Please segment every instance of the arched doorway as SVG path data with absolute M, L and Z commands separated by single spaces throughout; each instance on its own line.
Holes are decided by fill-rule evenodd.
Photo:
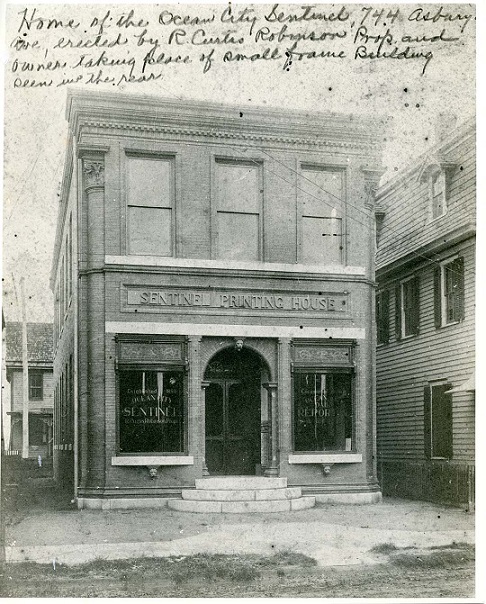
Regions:
M 267 377 L 267 370 L 258 354 L 247 348 L 238 349 L 234 348 L 225 348 L 212 358 L 205 371 L 204 379 L 207 384 L 205 399 L 206 459 L 207 467 L 210 475 L 255 475 L 261 462 L 261 442 L 262 396 L 262 381 Z

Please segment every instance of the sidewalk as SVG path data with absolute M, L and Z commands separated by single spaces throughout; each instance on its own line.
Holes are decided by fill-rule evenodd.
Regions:
M 200 553 L 227 554 L 272 554 L 279 551 L 293 551 L 316 558 L 320 566 L 381 562 L 380 555 L 369 551 L 376 545 L 391 543 L 398 547 L 425 547 L 446 545 L 456 542 L 474 543 L 474 516 L 459 509 L 427 503 L 385 498 L 384 503 L 368 505 L 319 505 L 313 509 L 296 512 L 269 514 L 201 514 L 177 512 L 168 509 L 152 510 L 81 511 L 33 512 L 14 525 L 8 526 L 6 532 L 6 557 L 9 562 L 33 561 L 41 563 L 53 563 L 78 564 L 100 558 L 113 560 L 144 556 L 149 557 L 183 556 Z

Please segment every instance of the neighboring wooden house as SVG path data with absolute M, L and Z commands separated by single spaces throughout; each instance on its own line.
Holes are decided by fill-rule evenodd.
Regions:
M 383 494 L 454 503 L 471 503 L 474 495 L 474 446 L 475 406 L 474 368 L 475 258 L 475 205 L 476 185 L 475 162 L 475 120 L 473 119 L 454 130 L 411 166 L 381 187 L 377 193 L 378 218 L 377 223 L 378 244 L 377 261 L 377 443 L 379 468 Z
M 51 323 L 28 323 L 27 328 L 27 339 L 29 374 L 29 457 L 38 459 L 39 454 L 43 460 L 52 457 L 53 413 L 53 335 Z M 11 418 L 10 439 L 8 449 L 10 453 L 22 453 L 23 435 L 22 431 L 23 399 L 22 337 L 22 323 L 6 323 L 5 335 L 6 343 L 6 368 L 7 378 L 11 386 L 11 397 L 9 414 Z

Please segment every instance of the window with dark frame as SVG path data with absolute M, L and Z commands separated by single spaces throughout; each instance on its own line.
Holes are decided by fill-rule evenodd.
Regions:
M 124 369 L 119 372 L 119 453 L 183 453 L 185 448 L 184 374 L 182 370 L 173 369 L 167 370 Z
M 262 259 L 261 228 L 262 195 L 261 186 L 261 164 L 257 162 L 222 160 L 217 160 L 215 166 L 217 253 L 217 257 L 229 260 L 256 261 Z
M 35 372 L 29 371 L 29 400 L 43 400 L 43 372 Z
M 149 157 L 127 156 L 127 220 L 128 254 L 136 255 L 173 256 L 173 222 L 174 218 L 173 197 L 173 158 L 161 157 Z
M 420 283 L 418 275 L 415 275 L 397 283 L 395 290 L 395 334 L 397 340 L 411 336 L 418 335 L 420 326 Z
M 376 312 L 377 334 L 377 344 L 384 344 L 389 342 L 390 331 L 389 324 L 389 290 L 378 291 L 376 295 Z
M 443 383 L 435 385 L 427 385 L 424 389 L 424 440 L 425 454 L 427 458 L 432 458 L 451 459 L 453 455 L 453 432 L 452 409 L 452 396 L 450 392 L 452 385 Z
M 352 377 L 351 373 L 330 369 L 315 371 L 299 370 L 294 373 L 293 399 L 293 423 L 294 451 L 302 452 L 329 451 L 351 451 L 353 430 Z
M 457 257 L 444 261 L 436 268 L 434 276 L 435 318 L 435 323 L 436 327 L 441 327 L 456 323 L 464 319 L 464 259 L 461 257 Z
M 343 260 L 344 238 L 343 228 L 344 171 L 336 168 L 320 166 L 302 166 L 301 181 L 299 194 L 301 199 L 302 229 L 301 242 L 301 262 L 309 264 L 319 264 L 328 265 L 341 264 Z

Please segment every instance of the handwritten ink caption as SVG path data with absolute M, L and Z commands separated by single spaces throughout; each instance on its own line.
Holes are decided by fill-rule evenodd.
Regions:
M 384 8 L 354 5 L 306 5 L 295 8 L 285 4 L 259 7 L 228 6 L 224 8 L 180 6 L 175 10 L 157 7 L 127 10 L 97 6 L 95 16 L 79 9 L 74 17 L 65 15 L 66 7 L 21 8 L 16 15 L 16 34 L 10 42 L 9 83 L 13 88 L 56 87 L 76 84 L 124 86 L 163 79 L 168 70 L 181 69 L 188 65 L 199 64 L 203 74 L 215 69 L 227 69 L 236 64 L 251 64 L 255 69 L 264 62 L 284 71 L 299 69 L 299 65 L 313 63 L 319 68 L 329 61 L 337 63 L 346 59 L 359 65 L 398 62 L 425 75 L 432 61 L 451 47 L 461 45 L 469 32 L 474 15 L 467 11 L 467 5 L 448 10 L 438 4 L 424 7 L 388 6 Z

